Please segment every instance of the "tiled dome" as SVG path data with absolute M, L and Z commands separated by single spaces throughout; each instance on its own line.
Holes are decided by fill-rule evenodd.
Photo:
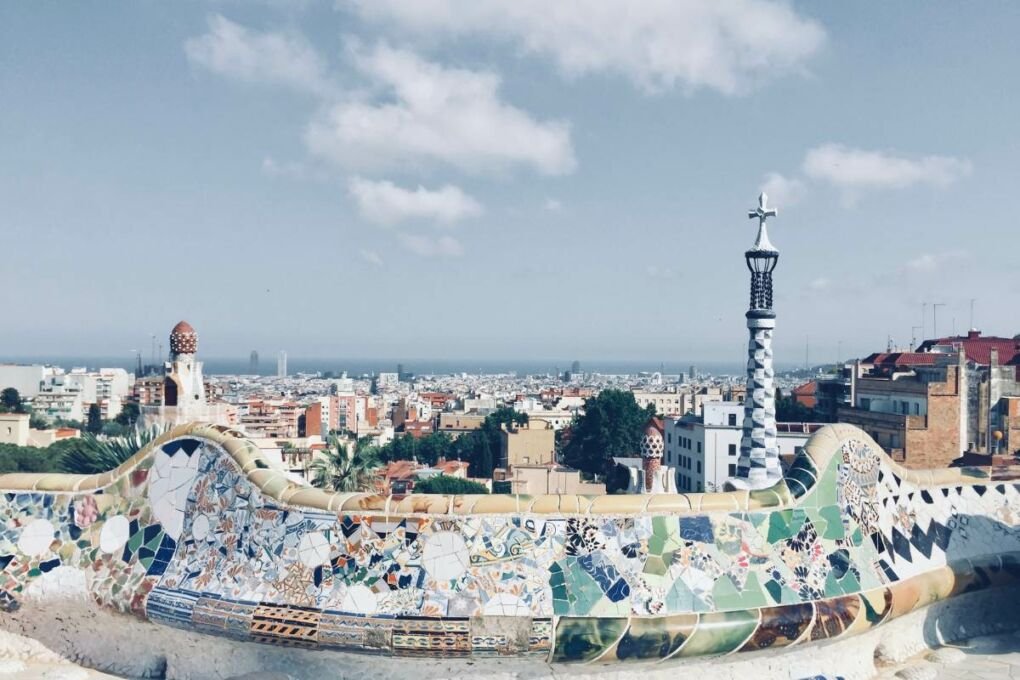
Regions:
M 172 354 L 194 354 L 197 350 L 198 334 L 188 322 L 182 320 L 174 326 L 170 334 L 170 350 Z
M 665 445 L 662 429 L 658 425 L 654 419 L 647 424 L 640 446 L 640 450 L 642 458 L 660 458 L 663 456 Z

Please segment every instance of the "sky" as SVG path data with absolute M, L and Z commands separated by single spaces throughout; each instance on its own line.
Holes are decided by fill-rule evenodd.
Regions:
M 781 254 L 776 274 L 776 360 L 817 362 L 865 354 L 933 334 L 933 302 L 940 336 L 972 324 L 990 334 L 1020 333 L 1020 271 L 1014 199 L 1020 179 L 1019 3 L 983 2 L 981 13 L 959 3 L 790 3 L 765 0 L 648 0 L 628 4 L 594 0 L 414 0 L 0 3 L 0 357 L 127 355 L 185 318 L 197 328 L 206 357 L 289 354 L 293 357 L 361 357 L 626 359 L 654 362 L 743 361 L 748 280 L 742 252 L 754 241 L 757 222 L 746 218 L 762 189 L 779 210 L 768 229 Z

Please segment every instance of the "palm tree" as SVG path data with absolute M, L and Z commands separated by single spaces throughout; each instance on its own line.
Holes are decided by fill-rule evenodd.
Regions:
M 83 433 L 64 454 L 60 464 L 64 471 L 77 474 L 100 474 L 116 468 L 163 433 L 165 429 L 158 427 L 152 427 L 147 429 L 136 429 L 122 437 L 101 437 L 91 433 Z
M 353 452 L 349 451 L 342 441 L 336 438 L 330 438 L 330 447 L 312 462 L 310 468 L 313 474 L 313 484 L 318 488 L 347 493 L 372 489 L 374 471 L 380 464 L 377 448 L 371 445 L 369 438 L 362 438 L 357 441 Z

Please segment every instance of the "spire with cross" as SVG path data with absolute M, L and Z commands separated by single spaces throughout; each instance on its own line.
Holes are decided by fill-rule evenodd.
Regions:
M 772 275 L 779 257 L 779 252 L 769 241 L 767 231 L 767 218 L 777 216 L 777 209 L 768 207 L 768 197 L 763 191 L 759 197 L 757 208 L 748 212 L 748 217 L 759 219 L 759 230 L 753 247 L 745 252 L 745 259 L 751 275 L 749 309 L 745 315 L 749 334 L 747 370 L 747 390 L 745 398 L 743 428 L 736 477 L 729 480 L 729 487 L 757 489 L 769 487 L 777 483 L 782 475 L 779 455 L 775 408 L 775 383 L 772 348 L 772 339 L 776 316 L 772 308 Z

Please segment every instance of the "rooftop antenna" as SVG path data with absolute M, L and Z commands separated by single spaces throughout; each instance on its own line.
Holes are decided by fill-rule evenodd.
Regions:
M 893 340 L 891 334 L 887 334 L 887 352 L 890 353 L 893 351 Z
M 923 330 L 922 326 L 912 326 L 911 329 L 912 339 L 911 346 L 911 350 L 914 351 L 918 346 L 916 332 L 918 330 Z
M 938 339 L 937 326 L 937 311 L 938 307 L 946 306 L 945 303 L 932 303 L 933 319 L 933 338 Z
M 156 336 L 154 333 L 151 337 L 151 349 L 152 355 L 151 360 L 151 364 L 154 365 L 156 364 Z
M 921 317 L 922 325 L 921 323 L 922 338 L 922 342 L 924 341 L 926 334 L 926 320 L 927 302 L 922 302 L 922 313 Z

